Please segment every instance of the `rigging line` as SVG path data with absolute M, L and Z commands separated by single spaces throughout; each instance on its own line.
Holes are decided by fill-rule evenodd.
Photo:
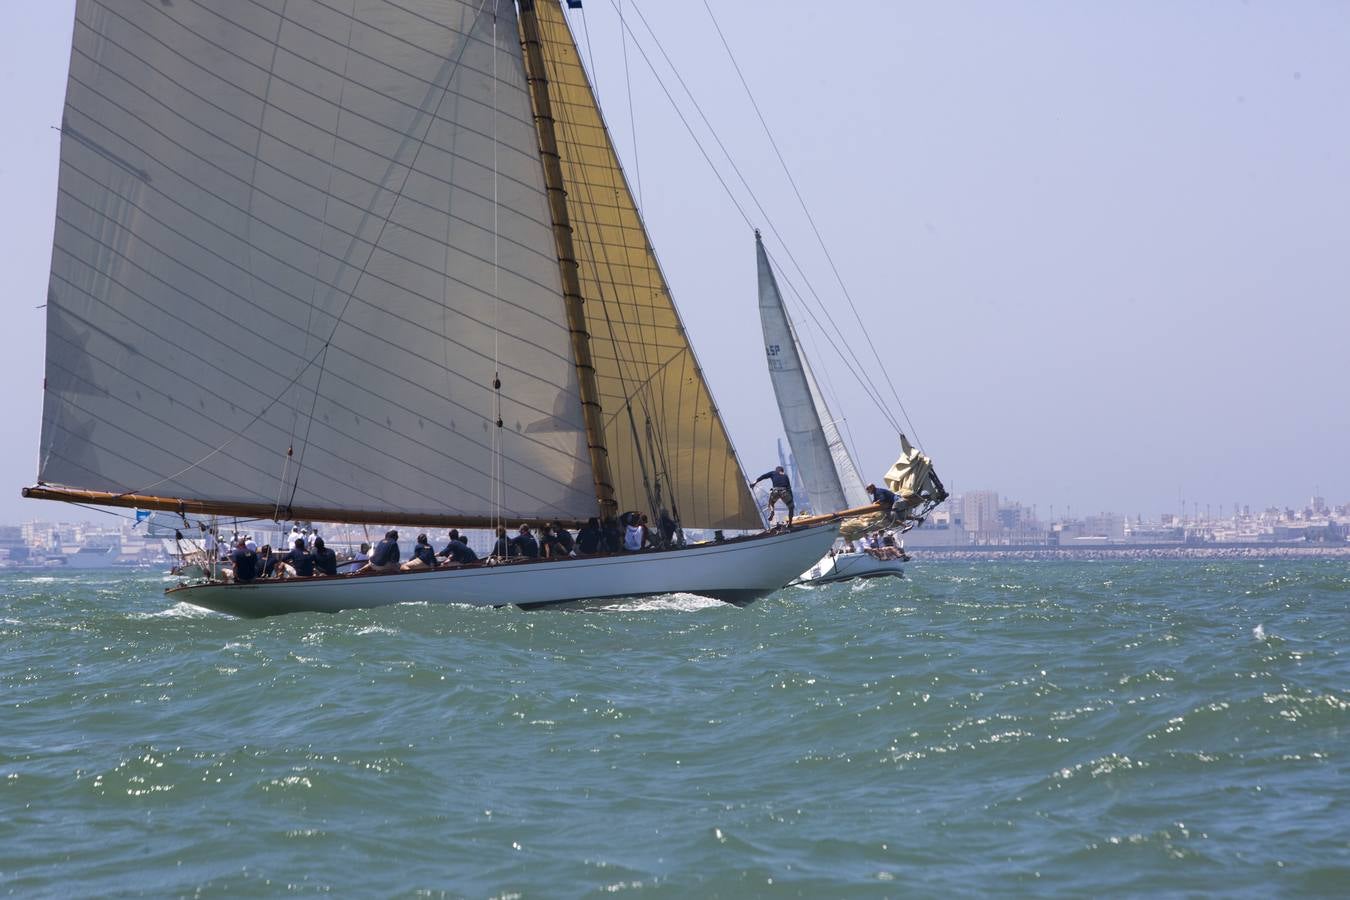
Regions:
M 703 4 L 744 89 L 801 207 L 811 227 L 847 302 L 868 344 L 900 410 L 909 426 L 917 444 L 922 448 L 917 432 L 905 409 L 888 371 L 863 323 L 851 296 L 795 181 L 744 76 L 707 0 L 703 0 Z
M 641 472 L 644 489 L 650 503 L 651 489 L 633 414 L 633 399 L 638 396 L 647 415 L 645 401 L 641 400 L 641 389 L 631 390 L 624 372 L 626 367 L 630 371 L 632 379 L 643 385 L 637 362 L 624 352 L 636 343 L 631 336 L 631 326 L 627 323 L 621 298 L 615 295 L 612 299 L 605 298 L 604 283 L 600 275 L 601 256 L 611 284 L 617 289 L 619 284 L 614 275 L 615 264 L 610 260 L 608 243 L 604 241 L 602 232 L 598 240 L 592 236 L 592 230 L 600 231 L 598 205 L 594 195 L 594 186 L 581 179 L 576 179 L 578 187 L 577 194 L 581 212 L 588 209 L 589 215 L 577 216 L 582 232 L 580 239 L 591 249 L 587 255 L 601 308 L 609 334 L 616 364 L 615 369 L 624 399 L 623 408 L 627 411 L 634 444 L 634 452 Z M 569 120 L 565 119 L 558 123 L 565 134 L 564 140 L 573 145 L 579 145 Z M 611 304 L 619 311 L 624 337 L 620 340 L 610 312 Z M 611 181 L 611 190 L 618 192 L 613 167 L 605 166 Z M 631 289 L 632 278 L 630 268 L 628 280 Z M 597 245 L 600 250 L 599 255 L 595 252 Z
M 630 27 L 627 32 L 634 38 L 634 43 L 646 63 L 656 76 L 657 83 L 666 94 L 668 100 L 715 175 L 722 184 L 723 189 L 745 222 L 749 225 L 751 221 L 735 195 L 722 177 L 721 172 L 708 155 L 706 150 L 658 73 Z M 709 453 L 708 466 L 712 465 L 711 454 L 716 437 L 720 436 L 730 454 L 731 460 L 738 473 L 742 475 L 744 471 L 729 435 L 721 423 L 716 405 L 709 396 L 710 405 L 707 414 L 708 425 L 704 430 Z M 706 380 L 698 363 L 697 356 L 692 347 L 687 344 L 687 334 L 676 310 L 671 306 L 674 317 L 674 327 L 686 342 L 680 357 L 682 365 L 691 364 L 700 383 L 706 386 Z M 659 262 L 656 258 L 654 250 L 648 245 L 646 249 L 652 265 L 648 267 L 648 275 L 660 272 Z M 593 74 L 595 70 L 592 46 L 587 26 L 587 49 Z M 673 358 L 661 364 L 658 372 L 664 384 L 666 368 Z M 691 467 L 698 455 L 690 455 Z M 679 406 L 683 408 L 684 398 L 681 393 Z M 696 407 L 693 414 L 696 421 L 699 415 Z M 583 8 L 582 18 L 585 25 L 586 19 Z M 603 126 L 603 113 L 600 120 Z M 621 172 L 621 166 L 615 170 Z M 650 375 L 646 381 L 652 381 Z M 668 459 L 666 465 L 669 470 Z
M 254 205 L 257 194 L 256 185 L 267 114 L 271 104 L 271 91 L 275 77 L 281 34 L 287 22 L 287 11 L 289 0 L 283 0 L 278 17 L 275 37 L 271 39 L 272 50 L 266 73 L 266 84 L 263 90 L 261 107 L 258 116 L 249 177 L 249 191 L 246 208 L 245 237 L 248 248 L 248 291 L 250 301 L 256 303 L 256 285 L 258 280 L 255 274 L 253 227 L 256 221 Z M 283 465 L 282 479 L 278 487 L 278 503 L 285 484 L 287 465 Z M 298 409 L 292 415 L 291 437 L 292 443 L 298 419 Z M 304 348 L 308 350 L 308 339 Z
M 333 326 L 323 346 L 320 366 L 314 388 L 314 400 L 308 422 L 306 436 L 310 433 L 322 381 L 326 371 L 326 361 L 327 351 L 367 271 L 380 244 L 424 148 L 432 127 L 439 117 L 439 113 L 472 39 L 471 34 L 481 17 L 487 0 L 480 0 L 477 11 L 457 55 L 445 76 L 445 85 L 440 88 L 440 94 L 435 107 L 427 118 L 426 126 L 406 167 L 400 184 L 392 199 L 374 240 L 370 242 L 370 249 L 334 321 Z M 292 502 L 296 492 L 303 462 L 304 449 L 302 459 L 296 463 L 295 487 L 292 491 Z M 372 199 L 372 206 L 381 193 L 382 188 Z
M 824 401 L 831 411 L 838 410 L 840 414 L 833 421 L 841 443 L 854 466 L 855 473 L 860 460 L 849 424 L 848 417 L 842 414 L 844 409 L 839 391 L 834 387 L 828 368 L 820 370 L 820 379 L 823 379 L 823 386 L 818 382 Z M 808 338 L 815 346 L 820 347 L 815 341 L 814 334 L 809 334 Z M 821 355 L 817 350 L 817 356 Z
M 616 265 L 610 258 L 610 245 L 604 238 L 594 188 L 588 181 L 577 179 L 579 204 L 583 210 L 588 209 L 590 215 L 578 217 L 583 233 L 581 240 L 591 249 L 588 257 L 614 354 L 616 370 L 624 400 L 623 406 L 628 415 L 634 450 L 641 474 L 644 491 L 649 506 L 653 506 L 653 493 L 633 410 L 634 397 L 641 405 L 644 416 L 650 422 L 649 391 L 644 389 L 650 382 L 650 376 L 642 379 L 637 362 L 631 358 L 625 358 L 625 348 L 647 344 L 639 322 L 637 328 L 638 340 L 634 341 L 621 298 L 616 295 L 612 301 L 619 314 L 623 330 L 623 340 L 619 340 L 610 311 L 611 302 L 605 299 L 598 258 L 603 255 L 603 264 L 609 276 L 609 281 L 617 290 L 620 285 L 615 276 Z M 616 165 L 604 165 L 610 183 L 608 188 L 617 195 L 622 189 L 632 197 L 625 184 L 620 184 L 617 153 L 611 144 Z M 558 123 L 565 134 L 564 140 L 575 146 L 581 146 L 571 121 L 565 117 Z M 619 264 L 625 271 L 627 288 L 631 291 L 637 286 L 630 263 L 624 262 Z M 583 7 L 583 26 L 586 30 L 588 56 L 594 73 L 594 59 Z M 631 377 L 639 386 L 637 390 L 630 390 L 624 368 L 630 369 Z M 598 83 L 593 74 L 591 88 L 598 109 Z M 651 279 L 651 265 L 642 265 L 647 277 L 649 291 Z M 636 212 L 638 229 L 643 230 L 640 211 Z M 659 349 L 654 340 L 651 349 Z M 593 229 L 597 232 L 598 238 L 591 235 Z M 631 100 L 631 82 L 629 82 L 630 104 Z M 595 252 L 597 245 L 600 250 L 599 255 Z M 634 143 L 636 147 L 636 136 L 634 131 Z
M 636 130 L 636 115 L 633 101 L 632 80 L 627 51 L 629 30 L 624 13 L 623 0 L 617 0 L 617 9 L 620 25 L 621 43 L 624 72 L 624 80 L 627 97 L 635 183 L 636 189 L 635 205 L 638 216 L 638 223 L 644 238 L 643 244 L 647 244 L 645 228 L 642 223 L 643 193 L 640 165 L 639 145 Z M 656 321 L 656 313 L 654 309 L 650 313 L 653 346 L 659 342 L 659 331 Z M 648 294 L 652 292 L 652 274 L 650 266 L 643 266 Z M 638 330 L 643 327 L 638 313 Z M 631 6 L 640 13 L 635 0 Z M 616 159 L 618 153 L 615 147 Z
M 647 375 L 641 376 L 635 372 L 633 376 L 639 382 L 640 390 L 630 390 L 622 378 L 622 367 L 625 361 L 622 357 L 622 353 L 619 348 L 621 341 L 617 339 L 617 335 L 612 318 L 609 318 L 609 310 L 605 309 L 606 323 L 610 330 L 610 339 L 616 352 L 616 361 L 620 366 L 621 389 L 625 396 L 625 406 L 632 418 L 632 402 L 635 397 L 640 404 L 644 415 L 648 421 L 652 419 L 652 405 L 660 405 L 660 411 L 657 415 L 657 421 L 664 417 L 668 418 L 668 411 L 664 402 L 666 395 L 666 390 L 661 390 L 660 396 L 661 402 L 657 403 L 653 395 L 653 381 L 659 377 L 661 386 L 666 385 L 667 367 L 671 360 L 659 364 L 655 372 L 651 371 L 651 366 L 647 367 Z M 643 322 L 639 321 L 636 325 L 629 324 L 624 315 L 624 309 L 622 305 L 618 305 L 622 319 L 622 331 L 624 335 L 623 343 L 631 345 L 648 345 L 653 349 L 660 349 L 659 330 L 656 323 L 655 309 L 648 324 L 652 327 L 651 344 L 643 334 Z M 645 238 L 645 228 L 641 220 L 640 209 L 637 213 L 637 228 L 644 236 L 644 250 L 651 264 L 644 264 L 643 270 L 648 294 L 656 290 L 651 277 L 659 271 L 659 265 L 655 259 L 655 253 Z M 653 466 L 665 469 L 668 486 L 674 491 L 675 485 L 675 479 L 670 475 L 671 467 L 667 452 L 660 440 L 653 443 L 649 439 L 649 445 L 653 458 Z M 591 86 L 597 84 L 594 56 L 593 44 L 590 39 L 590 33 L 585 14 L 585 9 L 582 11 L 582 22 L 586 29 L 586 46 L 590 61 L 591 77 Z M 640 442 L 636 438 L 636 422 L 629 422 L 634 428 L 634 447 L 644 471 L 644 484 L 649 484 L 645 470 L 645 460 Z M 616 150 L 616 166 L 605 166 L 610 178 L 610 189 L 617 193 L 618 187 L 614 175 L 621 172 L 621 164 L 618 160 Z M 645 52 L 637 42 L 637 36 L 632 34 L 632 30 L 625 24 L 624 29 L 633 39 L 649 68 L 655 75 L 655 68 Z M 626 284 L 629 290 L 637 289 L 637 281 L 632 276 L 632 266 L 622 263 L 629 275 Z M 605 251 L 605 265 L 613 279 L 613 264 L 609 258 L 609 247 L 606 243 L 600 242 Z M 667 91 L 667 99 L 671 101 L 671 106 L 679 114 L 679 108 Z M 625 64 L 625 77 L 628 78 L 629 93 L 632 92 L 632 82 Z M 724 183 L 724 189 L 734 204 L 736 198 Z M 694 355 L 689 348 L 682 352 L 683 358 L 690 358 Z M 710 159 L 706 159 L 715 174 L 721 175 Z M 702 143 L 694 136 L 695 145 L 702 151 Z M 648 502 L 653 503 L 651 489 L 648 487 Z M 741 209 L 741 216 L 748 224 L 749 219 Z M 633 339 L 633 328 L 637 328 L 637 340 Z M 676 328 L 683 332 L 676 315 Z M 657 82 L 664 90 L 664 85 L 660 81 L 660 77 L 656 76 Z M 697 361 L 694 359 L 695 371 L 699 371 Z M 636 364 L 628 362 L 629 368 L 636 368 Z M 634 3 L 634 7 L 641 17 L 641 11 Z M 668 291 L 663 289 L 659 293 L 668 295 Z M 693 132 L 686 122 L 686 127 L 693 136 Z M 590 198 L 591 205 L 595 205 L 594 197 Z M 634 134 L 634 147 L 636 147 L 636 134 Z M 674 494 L 672 494 L 672 507 L 674 507 Z M 639 305 L 639 312 L 646 306 Z M 728 445 L 730 440 L 728 435 Z
M 844 362 L 845 366 L 890 424 L 900 431 L 898 424 L 889 409 L 882 401 L 877 388 L 869 382 L 859 370 L 854 368 L 835 344 L 833 339 L 817 317 L 815 313 L 802 299 L 794 283 L 785 276 L 782 280 L 797 298 L 800 306 L 812 319 L 820 333 Z M 771 253 L 765 247 L 765 252 L 773 266 L 779 270 L 779 275 L 784 274 Z
M 633 36 L 635 45 L 654 75 L 672 108 L 683 124 L 729 198 L 748 226 L 755 226 L 734 194 L 677 103 L 646 52 L 630 29 L 629 33 Z M 830 343 L 835 352 L 844 362 L 862 386 L 867 397 L 893 428 L 899 433 L 903 430 L 878 392 L 852 367 L 856 365 L 859 371 L 865 369 L 845 338 L 837 323 L 826 314 L 826 319 L 830 322 L 844 347 L 848 350 L 846 355 L 831 338 Z M 790 251 L 768 215 L 731 159 L 730 155 L 705 116 L 704 121 L 713 137 L 741 179 L 756 206 L 765 217 L 769 228 L 778 239 L 788 257 L 803 279 L 819 307 L 825 312 L 825 306 L 816 293 L 809 280 Z M 666 59 L 676 77 L 681 83 L 696 109 L 702 114 L 701 109 L 680 76 L 667 54 Z M 806 308 L 805 301 L 790 280 L 783 278 L 796 294 L 803 307 Z M 658 38 L 643 17 L 644 24 L 652 35 L 653 40 L 665 55 Z M 812 317 L 825 336 L 829 339 L 828 329 L 823 326 L 813 312 Z M 782 266 L 778 266 L 779 272 L 783 274 Z M 641 15 L 640 10 L 634 4 L 634 8 Z M 851 356 L 853 364 L 848 363 Z
M 277 395 L 241 429 L 220 445 L 199 459 L 171 475 L 138 489 L 124 492 L 118 496 L 141 494 L 170 481 L 201 465 L 221 452 L 268 413 L 271 409 L 328 348 L 362 279 L 395 209 L 418 158 L 422 147 L 448 90 L 448 85 L 457 71 L 470 41 L 466 38 L 446 77 L 447 87 L 442 89 L 436 108 L 428 120 L 427 127 L 412 161 L 406 168 L 403 180 L 385 217 L 375 241 L 371 243 L 370 253 L 334 322 L 333 327 L 323 347 Z M 481 16 L 485 0 L 480 0 L 470 31 Z M 321 384 L 323 373 L 322 368 L 315 386 L 316 396 Z
M 328 179 L 325 190 L 323 220 L 324 230 L 328 225 L 328 215 L 331 201 L 339 131 L 344 108 L 351 49 L 351 43 L 355 20 L 355 0 L 348 18 L 349 26 L 343 63 L 342 79 L 329 163 Z M 322 259 L 323 232 L 321 230 L 316 249 L 313 280 L 305 330 L 306 339 L 305 350 L 309 351 L 315 304 L 319 288 L 319 271 Z M 308 448 L 318 396 L 317 381 L 307 423 L 300 456 L 296 461 L 295 477 L 287 504 L 288 509 L 293 506 L 304 461 Z M 274 514 L 280 512 L 280 493 L 284 488 L 286 474 L 292 457 L 299 409 L 294 411 L 286 464 Z M 323 350 L 323 365 L 326 365 L 327 344 Z
M 650 24 L 634 1 L 633 7 L 659 51 L 715 142 L 762 217 L 768 229 L 774 236 L 821 309 L 825 311 L 825 307 L 799 262 L 737 164 L 685 81 Z M 826 313 L 827 319 L 855 364 L 861 369 L 865 369 L 837 323 Z M 648 58 L 648 64 L 659 83 L 661 78 Z M 882 409 L 884 405 L 874 400 L 874 405 Z M 637 46 L 637 36 L 633 34 L 634 42 Z M 902 430 L 896 425 L 896 431 Z
M 636 188 L 636 206 L 640 213 L 643 206 L 642 195 L 642 185 L 636 128 L 635 110 L 633 102 L 631 78 L 629 68 L 627 46 L 628 41 L 627 28 L 624 18 L 623 0 L 617 0 L 620 25 L 621 42 L 625 84 L 627 93 L 628 108 Z
M 493 229 L 493 397 L 494 425 L 490 471 L 491 521 L 495 528 L 502 520 L 501 509 L 504 504 L 504 473 L 501 394 L 500 390 L 499 319 L 500 298 L 499 283 L 499 217 L 498 106 L 497 90 L 498 86 L 497 59 L 499 51 L 498 38 L 498 9 L 494 0 L 493 16 L 492 95 L 493 117 L 492 123 L 493 175 L 492 187 Z

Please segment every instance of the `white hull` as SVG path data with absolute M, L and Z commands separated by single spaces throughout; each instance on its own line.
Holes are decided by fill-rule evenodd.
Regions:
M 817 565 L 800 577 L 796 583 L 801 584 L 819 584 L 843 581 L 860 578 L 883 577 L 887 576 L 902 577 L 904 572 L 902 560 L 880 560 L 866 553 L 855 553 L 823 558 Z
M 736 603 L 749 602 L 784 586 L 812 559 L 820 558 L 838 536 L 837 522 L 801 530 L 676 550 L 404 573 L 187 586 L 169 589 L 168 596 L 200 607 L 241 616 L 254 617 L 305 611 L 330 612 L 408 602 L 464 604 L 482 606 L 537 606 L 580 600 L 688 592 Z

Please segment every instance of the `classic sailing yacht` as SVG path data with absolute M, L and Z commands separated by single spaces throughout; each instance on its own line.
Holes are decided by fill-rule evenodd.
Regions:
M 820 390 L 787 312 L 760 233 L 756 231 L 759 307 L 765 343 L 766 358 L 783 425 L 813 511 L 823 513 L 861 508 L 871 504 L 850 452 Z M 903 551 L 896 547 L 893 558 L 881 558 L 866 552 L 831 552 L 801 576 L 801 582 L 823 583 L 862 578 L 903 575 Z M 920 456 L 901 436 L 905 454 L 897 465 L 903 464 L 907 457 Z
M 553 520 L 571 524 L 628 510 L 666 511 L 684 527 L 759 530 L 762 520 L 660 270 L 558 0 L 436 0 L 356 4 L 158 3 L 78 1 L 62 133 L 60 181 L 47 316 L 47 363 L 38 483 L 25 497 L 169 511 L 182 517 L 482 527 Z M 833 520 L 817 526 L 666 551 L 392 575 L 184 585 L 169 591 L 172 598 L 242 616 L 433 601 L 504 605 L 687 591 L 739 602 L 773 591 L 821 556 L 839 530 Z

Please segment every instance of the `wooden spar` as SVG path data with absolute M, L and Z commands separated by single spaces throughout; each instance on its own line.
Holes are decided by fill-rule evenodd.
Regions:
M 793 519 L 793 526 L 810 526 L 848 517 L 878 513 L 884 510 L 875 504 L 868 505 L 841 510 L 829 513 L 807 516 L 800 516 Z
M 490 528 L 503 523 L 501 517 L 461 515 L 449 512 L 442 514 L 410 513 L 393 511 L 349 510 L 315 507 L 281 507 L 265 502 L 208 501 L 134 494 L 126 494 L 39 485 L 22 489 L 22 496 L 26 498 L 105 506 L 166 511 L 182 515 L 203 516 L 217 516 L 246 519 L 300 521 L 352 524 L 380 524 L 440 527 Z M 541 519 L 537 517 L 523 517 L 522 522 L 556 521 L 568 528 L 579 528 L 584 522 L 572 519 Z
M 569 215 L 541 42 L 540 31 L 534 0 L 520 0 L 518 18 L 526 76 L 532 101 L 546 191 L 561 274 L 565 308 L 579 384 L 580 395 L 597 500 L 602 518 L 617 515 L 618 508 L 604 436 L 604 428 L 597 381 L 590 348 L 590 342 Z

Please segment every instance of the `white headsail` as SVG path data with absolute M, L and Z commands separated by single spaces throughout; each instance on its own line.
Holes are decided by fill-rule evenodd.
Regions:
M 811 372 L 785 308 L 763 244 L 757 234 L 756 240 L 759 286 L 759 304 L 769 370 L 785 431 L 814 512 L 822 513 L 864 505 L 869 502 L 847 448 Z

